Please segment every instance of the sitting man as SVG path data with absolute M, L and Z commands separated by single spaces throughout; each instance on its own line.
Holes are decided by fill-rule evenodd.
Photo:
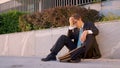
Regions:
M 65 46 L 70 50 L 68 51 L 71 51 L 77 48 L 78 48 L 71 56 L 71 62 L 80 62 L 80 59 L 83 58 L 100 58 L 101 56 L 97 42 L 95 36 L 98 35 L 99 31 L 98 30 L 94 24 L 95 23 L 88 22 L 84 22 L 81 17 L 80 14 L 76 14 L 72 15 L 69 19 L 70 24 L 68 32 L 68 33 L 67 37 L 66 35 L 61 35 L 58 39 L 55 44 L 51 49 L 50 51 L 52 52 L 45 58 L 40 59 L 43 61 L 49 61 L 56 60 L 56 56 L 61 49 Z

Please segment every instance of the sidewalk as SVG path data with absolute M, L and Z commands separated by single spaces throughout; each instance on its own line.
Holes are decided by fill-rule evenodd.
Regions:
M 81 61 L 83 62 L 77 63 L 64 63 L 57 61 L 43 62 L 40 60 L 42 58 L 38 57 L 0 57 L 0 68 L 120 68 L 120 58 L 119 60 L 115 59 L 87 59 Z

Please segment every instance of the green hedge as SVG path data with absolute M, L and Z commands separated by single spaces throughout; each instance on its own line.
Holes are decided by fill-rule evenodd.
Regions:
M 53 27 L 55 27 L 68 26 L 69 24 L 68 20 L 71 15 L 75 13 L 77 13 L 81 14 L 81 15 L 83 19 L 83 21 L 90 22 L 95 22 L 99 20 L 100 16 L 99 17 L 99 12 L 95 10 L 91 9 L 87 9 L 82 7 L 76 6 L 70 7 L 70 6 L 68 7 L 60 7 L 51 9 L 45 10 L 44 11 L 40 13 L 41 12 L 37 12 L 32 14 L 28 14 L 24 15 L 19 18 L 19 26 L 22 31 L 26 31 L 39 29 L 43 29 Z
M 2 24 L 2 20 L 3 20 L 2 16 L 0 16 L 0 27 Z
M 19 22 L 19 16 L 23 15 L 24 13 L 17 11 L 8 11 L 10 12 L 0 14 L 0 34 L 12 33 L 16 32 L 20 32 L 21 31 L 19 27 L 18 28 Z

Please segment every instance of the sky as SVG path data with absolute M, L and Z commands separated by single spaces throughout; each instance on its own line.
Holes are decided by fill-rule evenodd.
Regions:
M 0 3 L 4 3 L 5 2 L 10 0 L 0 0 Z

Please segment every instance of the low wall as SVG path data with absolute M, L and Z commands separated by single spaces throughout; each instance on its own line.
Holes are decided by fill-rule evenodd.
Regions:
M 67 34 L 68 27 L 64 27 L 60 28 L 54 28 L 42 30 L 33 31 L 18 33 L 8 34 L 0 35 L 0 56 L 35 56 L 42 57 L 46 56 L 49 52 L 50 49 L 54 44 L 59 36 L 63 34 Z M 100 31 L 100 33 L 97 37 L 97 41 L 99 45 L 100 50 L 102 54 L 102 57 L 107 58 L 120 58 L 120 33 L 119 28 L 120 30 L 120 23 L 119 23 L 120 21 L 113 21 L 110 23 L 111 22 L 107 23 L 108 22 L 104 23 L 97 23 L 96 25 Z M 59 56 L 67 52 L 67 49 L 66 48 L 62 48 L 64 49 L 62 50 L 61 51 L 58 55 Z

